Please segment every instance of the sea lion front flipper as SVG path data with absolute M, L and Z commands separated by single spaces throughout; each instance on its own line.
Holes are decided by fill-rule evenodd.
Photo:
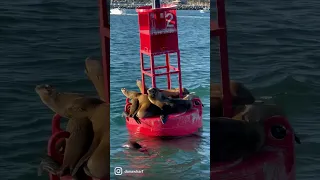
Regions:
M 142 81 L 140 80 L 136 80 L 136 84 L 138 87 L 141 93 L 144 93 L 142 89 Z M 146 91 L 148 88 L 144 83 L 145 89 Z
M 160 121 L 161 119 L 162 124 L 165 124 L 167 122 L 168 118 L 168 114 L 171 114 L 169 113 L 171 109 L 171 107 L 167 105 L 164 105 L 161 110 Z
M 74 176 L 75 176 L 79 169 L 83 164 L 85 162 L 88 160 L 98 146 L 99 146 L 100 142 L 98 138 L 94 137 L 91 145 L 89 149 L 85 155 L 83 156 L 82 157 L 77 163 L 71 172 L 71 175 Z
M 63 162 L 62 169 L 68 167 L 70 170 L 71 173 L 73 169 L 81 158 L 88 150 L 91 144 L 93 137 L 94 132 L 93 131 L 92 124 L 90 120 L 86 118 L 82 119 L 78 119 L 72 118 L 74 119 L 70 119 L 67 125 L 67 131 L 70 132 L 70 136 L 66 141 L 66 148 L 65 150 Z
M 141 122 L 139 118 L 138 116 L 137 118 L 137 113 L 139 109 L 139 100 L 135 98 L 131 100 L 131 104 L 130 109 L 129 116 L 134 118 L 135 121 L 139 124 L 141 124 Z
M 58 175 L 58 174 L 60 171 L 60 164 L 54 160 L 49 156 L 48 155 L 43 158 L 42 159 L 38 168 L 38 176 L 41 176 L 43 171 L 45 170 L 46 171 L 49 173 L 53 174 L 54 175 Z

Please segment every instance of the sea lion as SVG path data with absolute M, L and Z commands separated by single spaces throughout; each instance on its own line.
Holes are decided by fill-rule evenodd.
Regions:
M 130 111 L 129 113 L 125 112 L 123 113 L 125 117 L 133 117 L 139 125 L 141 123 L 139 119 L 140 118 L 144 118 L 149 117 L 156 116 L 161 114 L 161 110 L 155 105 L 150 102 L 148 98 L 148 95 L 133 91 L 130 91 L 125 88 L 122 88 L 121 91 L 127 98 L 131 99 L 131 104 Z
M 74 168 L 80 159 L 88 150 L 92 142 L 93 136 L 92 124 L 89 119 L 85 118 L 81 119 L 70 119 L 67 124 L 66 131 L 70 133 L 69 138 L 66 138 L 66 144 L 64 154 L 63 164 L 60 166 L 56 166 L 52 167 L 51 161 L 47 159 L 43 159 L 39 168 L 46 170 L 52 174 L 59 176 L 63 176 L 67 174 L 71 174 Z M 81 179 L 80 174 L 76 173 L 73 178 L 76 179 Z
M 109 168 L 110 158 L 109 160 L 110 142 L 110 135 L 109 131 L 110 127 L 110 105 L 105 103 L 99 105 L 98 107 L 93 104 L 89 104 L 77 99 L 77 104 L 78 108 L 81 108 L 86 110 L 89 119 L 91 120 L 94 134 L 93 140 L 91 145 L 88 151 L 78 162 L 71 174 L 73 177 L 77 173 L 80 167 L 83 166 L 85 172 L 88 176 L 96 178 L 106 178 L 110 176 Z
M 45 104 L 52 110 L 60 115 L 64 117 L 70 118 L 67 125 L 67 131 L 71 134 L 66 143 L 63 162 L 59 171 L 53 170 L 55 171 L 49 172 L 57 175 L 62 176 L 68 173 L 67 169 L 72 171 L 72 170 L 75 165 L 82 156 L 88 149 L 88 148 L 91 143 L 93 134 L 91 122 L 88 118 L 87 111 L 80 106 L 77 106 L 77 103 L 89 104 L 95 107 L 103 103 L 104 102 L 99 99 L 87 97 L 81 94 L 71 93 L 62 93 L 57 91 L 53 86 L 49 85 L 38 85 L 35 89 L 44 104 Z M 50 162 L 42 162 L 42 166 L 51 166 Z M 76 174 L 73 175 L 76 177 Z
M 244 105 L 250 104 L 254 103 L 255 99 L 249 90 L 241 83 L 231 80 L 230 83 L 230 90 L 231 94 L 233 111 L 235 111 L 235 114 L 245 109 Z M 223 100 L 222 86 L 219 84 L 215 83 L 211 83 L 210 92 L 210 116 L 213 117 L 219 117 L 223 116 L 223 109 L 222 98 Z
M 265 135 L 263 126 L 257 122 L 249 122 L 222 117 L 218 117 L 216 118 L 212 118 L 210 122 L 211 135 L 212 141 L 212 147 L 216 147 L 211 150 L 211 155 L 214 162 L 218 162 L 235 160 L 239 158 L 248 156 L 253 153 L 259 151 L 263 147 L 265 139 Z
M 262 126 L 267 119 L 277 115 L 285 117 L 286 116 L 284 110 L 279 106 L 275 104 L 271 104 L 265 103 L 262 101 L 257 101 L 250 105 L 246 105 L 246 106 L 245 110 L 237 114 L 233 117 L 233 119 L 242 120 L 249 122 L 259 122 Z M 294 134 L 296 143 L 301 144 L 299 137 L 298 138 L 295 132 Z
M 161 90 L 161 92 L 164 96 L 174 98 L 179 98 L 179 88 L 176 88 L 172 89 L 167 89 Z M 142 86 L 142 82 L 140 80 L 136 80 L 136 84 L 138 87 L 141 93 L 143 93 Z M 186 88 L 182 88 L 182 95 L 184 96 L 188 94 L 190 94 L 190 93 Z M 145 84 L 145 88 L 148 89 L 146 85 Z
M 147 90 L 148 96 L 148 98 L 150 102 L 160 108 L 162 113 L 161 112 L 160 118 L 163 124 L 166 122 L 168 114 L 185 112 L 192 108 L 192 101 L 190 100 L 177 99 L 169 98 L 163 95 L 158 88 L 150 88 Z
M 105 101 L 105 94 L 104 79 L 102 67 L 101 62 L 97 60 L 92 59 L 88 57 L 85 61 L 85 73 L 89 79 L 93 84 L 99 96 L 102 101 Z

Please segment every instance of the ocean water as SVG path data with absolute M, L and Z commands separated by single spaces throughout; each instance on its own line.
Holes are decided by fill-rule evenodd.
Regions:
M 320 105 L 320 83 L 319 79 L 320 75 L 320 52 L 319 48 L 320 42 L 320 23 L 319 19 L 320 13 L 319 9 L 320 5 L 319 1 L 302 1 L 294 0 L 290 2 L 270 0 L 272 1 L 250 0 L 248 1 L 227 1 L 226 5 L 228 29 L 229 61 L 231 78 L 242 82 L 251 89 L 255 96 L 259 98 L 269 99 L 283 106 L 292 125 L 301 139 L 302 144 L 296 146 L 297 180 L 312 180 L 319 179 L 320 161 L 320 156 L 319 152 L 320 148 L 320 119 L 319 115 Z M 213 41 L 211 44 L 212 50 L 211 56 L 213 65 L 211 71 L 214 71 L 212 78 L 218 79 L 218 73 L 217 68 L 219 64 L 217 57 L 216 48 L 217 44 Z M 213 11 L 215 7 L 215 3 L 211 2 L 212 8 Z M 212 18 L 216 15 L 212 12 Z
M 47 142 L 51 132 L 51 119 L 53 114 L 40 100 L 34 91 L 35 85 L 46 83 L 51 84 L 61 91 L 85 93 L 89 95 L 96 95 L 95 89 L 84 73 L 84 59 L 89 56 L 100 57 L 100 47 L 98 7 L 98 3 L 81 0 L 76 1 L 52 0 L 47 1 L 35 0 L 20 0 L 10 1 L 6 0 L 0 2 L 0 65 L 1 69 L 0 74 L 0 153 L 0 179 L 7 180 L 44 180 L 49 178 L 45 175 L 37 177 L 37 168 L 41 158 L 46 152 Z M 133 152 L 123 147 L 128 138 L 125 122 L 121 115 L 125 101 L 124 97 L 120 91 L 120 87 L 136 90 L 135 80 L 140 78 L 139 69 L 139 43 L 137 23 L 137 18 L 134 11 L 126 16 L 111 17 L 111 82 L 111 144 L 111 172 L 114 166 L 122 166 L 123 168 L 138 169 L 143 166 L 145 178 L 160 179 L 172 176 L 178 178 L 208 179 L 209 171 L 209 100 L 209 14 L 202 15 L 195 11 L 179 11 L 179 36 L 183 74 L 183 85 L 200 96 L 205 106 L 203 115 L 204 127 L 201 139 L 186 139 L 173 141 L 159 142 L 157 147 L 150 147 L 151 158 L 141 153 Z M 140 144 L 147 144 L 145 140 Z M 67 122 L 63 121 L 62 126 Z

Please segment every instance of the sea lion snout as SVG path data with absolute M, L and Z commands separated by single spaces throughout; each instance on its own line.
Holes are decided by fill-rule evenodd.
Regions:
M 54 87 L 52 85 L 46 84 L 40 84 L 42 85 L 37 85 L 35 89 L 36 93 L 44 95 L 43 94 L 49 95 L 52 94 L 53 90 L 54 92 Z

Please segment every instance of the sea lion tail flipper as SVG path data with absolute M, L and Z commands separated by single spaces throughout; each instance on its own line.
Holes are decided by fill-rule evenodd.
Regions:
M 54 175 L 58 175 L 60 172 L 60 164 L 52 159 L 50 156 L 44 156 L 46 157 L 42 158 L 41 162 L 38 168 L 38 176 L 41 176 L 43 171 L 45 170 L 46 171 L 49 173 L 53 174 Z
M 90 147 L 86 154 L 80 159 L 71 172 L 71 175 L 74 176 L 75 176 L 79 169 L 84 163 L 85 162 L 88 160 L 98 146 L 99 144 L 99 140 L 98 138 L 94 138 Z

